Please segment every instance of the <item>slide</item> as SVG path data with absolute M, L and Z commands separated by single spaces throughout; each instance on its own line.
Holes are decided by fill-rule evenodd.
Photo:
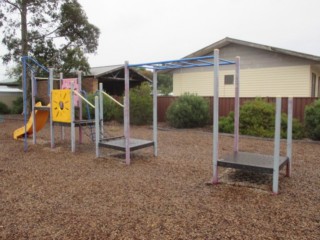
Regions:
M 45 125 L 49 116 L 50 112 L 47 107 L 48 107 L 51 105 L 43 106 L 43 110 L 39 109 L 42 105 L 41 102 L 37 102 L 35 106 L 39 108 L 36 111 L 35 109 L 36 128 L 36 132 L 40 131 Z M 32 113 L 27 123 L 26 128 L 23 126 L 17 129 L 13 132 L 13 138 L 16 139 L 21 138 L 19 137 L 24 137 L 24 135 L 26 132 L 28 136 L 33 134 L 33 117 Z

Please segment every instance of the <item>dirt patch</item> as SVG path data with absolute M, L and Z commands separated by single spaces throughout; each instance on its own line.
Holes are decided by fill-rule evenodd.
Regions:
M 285 169 L 280 172 L 279 196 L 271 195 L 272 179 L 270 175 L 238 171 L 230 169 L 219 168 L 221 184 L 209 187 L 206 183 L 212 178 L 212 133 L 206 130 L 159 130 L 159 156 L 155 159 L 152 148 L 143 149 L 132 153 L 132 164 L 128 166 L 124 164 L 124 154 L 103 148 L 101 158 L 95 158 L 95 148 L 88 136 L 81 145 L 77 141 L 76 153 L 71 153 L 69 128 L 65 130 L 66 140 L 61 140 L 60 128 L 56 127 L 55 148 L 50 148 L 48 126 L 38 134 L 38 145 L 32 145 L 32 141 L 28 140 L 28 151 L 24 153 L 24 142 L 12 140 L 12 132 L 21 125 L 23 121 L 16 119 L 6 119 L 0 123 L 0 239 L 317 239 L 320 235 L 320 193 L 319 189 L 320 177 L 320 145 L 307 142 L 293 142 L 293 169 L 291 178 L 285 177 Z M 240 137 L 240 150 L 273 155 L 273 141 Z M 152 129 L 148 126 L 132 128 L 132 136 L 144 139 L 152 139 Z M 229 136 L 220 136 L 220 158 L 232 150 L 233 138 Z M 113 123 L 105 128 L 110 136 L 122 135 L 122 126 Z M 285 142 L 281 142 L 281 153 L 285 153 Z

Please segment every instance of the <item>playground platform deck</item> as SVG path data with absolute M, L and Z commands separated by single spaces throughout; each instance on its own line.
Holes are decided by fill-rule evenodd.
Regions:
M 125 138 L 123 137 L 119 137 L 121 138 L 115 138 L 102 140 L 99 144 L 100 148 L 101 147 L 109 148 L 122 151 L 125 151 Z M 144 148 L 149 147 L 154 145 L 154 142 L 152 141 L 140 139 L 132 138 L 131 137 L 129 143 L 130 143 L 129 147 L 131 151 Z
M 90 126 L 95 125 L 95 120 L 78 120 L 74 121 L 74 123 L 76 127 L 83 126 Z M 58 122 L 53 122 L 54 125 L 63 126 L 69 126 L 70 128 L 70 123 Z
M 237 152 L 239 153 L 234 153 L 226 156 L 223 160 L 218 160 L 218 166 L 222 167 L 238 169 L 246 170 L 251 171 L 257 171 L 267 173 L 273 173 L 274 161 L 274 156 L 254 153 L 242 152 Z M 279 162 L 279 169 L 282 169 L 289 160 L 288 157 L 280 157 Z

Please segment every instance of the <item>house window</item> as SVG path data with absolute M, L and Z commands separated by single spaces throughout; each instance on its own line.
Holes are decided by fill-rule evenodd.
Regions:
M 318 88 L 317 97 L 320 97 L 320 75 L 318 78 Z
M 224 78 L 224 84 L 226 85 L 230 85 L 234 84 L 234 75 L 225 75 Z
M 315 97 L 316 95 L 316 74 L 314 73 L 312 73 L 312 77 L 311 81 L 312 79 L 311 86 L 311 97 Z

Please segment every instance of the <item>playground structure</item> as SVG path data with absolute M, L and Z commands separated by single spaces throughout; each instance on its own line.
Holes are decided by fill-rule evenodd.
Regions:
M 281 99 L 279 96 L 276 101 L 276 115 L 274 145 L 274 155 L 272 156 L 253 153 L 241 152 L 239 150 L 239 100 L 240 66 L 240 57 L 236 57 L 235 61 L 224 60 L 219 58 L 219 50 L 215 48 L 213 56 L 207 56 L 169 61 L 148 63 L 143 64 L 129 65 L 129 67 L 142 67 L 154 70 L 154 85 L 156 82 L 156 74 L 157 70 L 168 70 L 185 68 L 204 67 L 213 66 L 214 84 L 213 126 L 213 176 L 211 181 L 214 185 L 218 183 L 218 166 L 245 170 L 250 171 L 256 171 L 273 174 L 273 183 L 272 190 L 274 194 L 278 194 L 279 174 L 279 170 L 286 166 L 286 176 L 291 176 L 292 150 L 292 119 L 293 99 L 289 97 L 288 104 L 287 144 L 287 153 L 285 157 L 280 156 L 280 142 L 281 108 Z M 225 159 L 218 159 L 219 155 L 219 70 L 219 65 L 235 65 L 235 100 L 234 135 L 234 149 L 233 154 L 228 155 Z M 156 110 L 156 105 L 153 106 Z
M 84 101 L 91 105 L 93 105 L 84 98 L 81 93 L 81 72 L 78 73 L 78 78 L 64 79 L 61 73 L 59 79 L 53 79 L 53 69 L 49 67 L 49 69 L 42 65 L 34 59 L 27 56 L 22 57 L 23 73 L 23 98 L 24 126 L 14 131 L 14 139 L 24 136 L 24 150 L 27 151 L 27 137 L 32 134 L 33 138 L 33 144 L 36 144 L 36 132 L 41 130 L 46 123 L 49 115 L 50 121 L 51 148 L 53 148 L 55 143 L 54 140 L 55 126 L 61 126 L 61 136 L 63 140 L 65 136 L 64 131 L 64 127 L 67 126 L 71 127 L 71 149 L 73 153 L 75 150 L 75 128 L 79 127 L 79 143 L 82 143 L 82 127 L 94 125 L 95 122 L 91 120 L 82 120 L 82 101 Z M 46 106 L 41 106 L 40 103 L 35 104 L 35 99 L 37 94 L 36 79 L 40 79 L 33 75 L 36 69 L 40 69 L 49 75 L 49 77 L 43 79 L 48 79 L 48 95 L 51 103 Z M 32 108 L 31 115 L 27 124 L 26 106 L 27 72 L 30 69 L 31 79 L 31 93 L 32 99 L 31 104 Z M 53 81 L 59 81 L 60 89 L 53 89 Z M 76 107 L 78 112 L 78 118 L 75 117 Z
M 213 176 L 211 181 L 214 185 L 218 183 L 218 166 L 239 169 L 269 173 L 273 173 L 273 183 L 272 190 L 274 194 L 278 194 L 279 176 L 279 172 L 285 165 L 287 169 L 287 176 L 291 176 L 292 150 L 292 112 L 293 100 L 289 97 L 288 106 L 287 145 L 287 152 L 285 157 L 280 156 L 281 99 L 277 97 L 274 148 L 274 156 L 251 153 L 239 152 L 239 93 L 240 71 L 240 57 L 236 57 L 235 61 L 224 60 L 219 58 L 219 50 L 215 49 L 213 56 L 207 56 L 168 61 L 137 64 L 130 64 L 125 61 L 125 91 L 124 104 L 120 103 L 107 94 L 102 90 L 102 85 L 99 85 L 99 94 L 95 98 L 95 106 L 88 102 L 78 91 L 74 90 L 74 86 L 71 82 L 71 89 L 59 90 L 52 90 L 53 72 L 51 68 L 49 72 L 51 100 L 50 116 L 51 147 L 54 147 L 54 130 L 53 126 L 55 123 L 71 125 L 71 146 L 73 153 L 75 150 L 75 127 L 79 126 L 79 133 L 81 136 L 81 127 L 85 124 L 95 125 L 95 135 L 96 157 L 100 157 L 100 147 L 111 148 L 125 152 L 126 164 L 130 164 L 130 153 L 135 150 L 147 147 L 153 146 L 154 152 L 154 157 L 158 155 L 157 145 L 157 72 L 162 70 L 213 66 L 214 84 L 213 128 Z M 140 139 L 131 138 L 130 131 L 129 70 L 130 67 L 141 67 L 153 70 L 153 141 Z M 235 103 L 234 134 L 234 152 L 223 159 L 218 159 L 219 139 L 219 65 L 235 65 Z M 124 136 L 115 138 L 104 138 L 103 133 L 103 96 L 109 97 L 119 105 L 124 108 Z M 95 108 L 95 120 L 88 122 L 74 119 L 75 100 L 74 95 L 80 96 L 79 106 L 81 106 L 81 100 L 86 101 L 91 107 Z M 25 83 L 26 60 L 23 61 L 24 71 L 24 81 Z M 81 90 L 81 78 L 78 77 L 80 90 Z
M 218 184 L 218 166 L 245 170 L 250 171 L 256 171 L 273 174 L 273 183 L 272 190 L 274 194 L 278 194 L 279 176 L 279 171 L 286 165 L 286 176 L 291 177 L 292 151 L 292 129 L 293 101 L 292 97 L 288 99 L 287 147 L 286 157 L 280 156 L 280 143 L 281 121 L 281 97 L 277 97 L 276 102 L 275 132 L 274 137 L 274 152 L 273 156 L 239 151 L 239 101 L 240 69 L 240 57 L 236 57 L 235 86 L 235 100 L 234 123 L 234 149 L 233 153 L 225 157 L 225 159 L 218 159 L 219 139 L 218 140 L 219 128 L 219 65 L 217 61 L 219 54 L 219 49 L 214 51 L 215 58 L 214 71 L 214 114 L 213 118 L 214 124 L 213 129 L 213 173 L 212 184 Z
M 53 89 L 53 68 L 48 69 L 40 64 L 34 59 L 30 57 L 22 57 L 23 69 L 24 103 L 24 126 L 18 129 L 14 133 L 15 139 L 25 136 L 25 152 L 27 149 L 27 136 L 32 134 L 34 145 L 36 142 L 36 132 L 42 129 L 46 121 L 45 117 L 35 117 L 44 112 L 46 117 L 50 116 L 50 136 L 51 148 L 55 147 L 55 126 L 61 126 L 61 135 L 64 140 L 64 127 L 71 127 L 71 151 L 75 152 L 76 147 L 75 140 L 76 139 L 75 128 L 79 127 L 79 143 L 82 143 L 82 127 L 87 126 L 94 127 L 96 131 L 91 133 L 91 137 L 96 141 L 96 156 L 100 158 L 100 147 L 110 148 L 126 152 L 126 163 L 130 165 L 130 152 L 142 148 L 152 146 L 154 147 L 154 156 L 157 154 L 155 141 L 144 140 L 142 139 L 130 138 L 129 101 L 129 69 L 127 64 L 125 73 L 125 103 L 122 104 L 102 90 L 102 84 L 99 84 L 99 89 L 95 98 L 95 105 L 92 104 L 83 96 L 81 88 L 81 73 L 78 74 L 78 78 L 68 79 L 64 79 L 60 73 L 60 79 L 55 79 L 60 81 L 60 89 Z M 107 97 L 120 106 L 124 108 L 124 136 L 109 138 L 104 138 L 103 102 L 103 97 Z M 50 98 L 50 104 L 46 107 L 41 107 L 35 104 L 36 89 L 35 84 L 34 70 L 32 64 L 50 74 L 49 75 L 48 84 L 48 94 Z M 26 107 L 26 74 L 28 67 L 31 71 L 32 87 L 32 113 L 27 124 Z M 82 120 L 82 101 L 86 101 L 87 105 L 95 109 L 95 120 Z M 154 126 L 156 126 L 156 113 L 154 112 Z M 76 109 L 78 109 L 78 119 L 76 119 Z M 154 95 L 154 101 L 156 106 L 156 95 Z

